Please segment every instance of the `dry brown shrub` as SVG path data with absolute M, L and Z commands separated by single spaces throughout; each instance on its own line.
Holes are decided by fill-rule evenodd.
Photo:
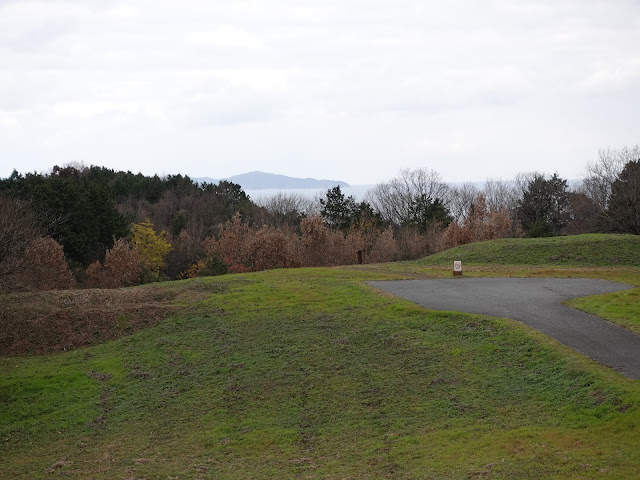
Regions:
M 362 240 L 359 234 L 354 231 L 346 235 L 339 230 L 330 229 L 324 223 L 322 217 L 318 216 L 305 217 L 301 223 L 301 233 L 298 250 L 301 266 L 309 267 L 320 266 L 333 266 L 357 263 L 357 251 L 362 249 Z
M 301 224 L 300 257 L 302 266 L 324 266 L 328 264 L 329 256 L 329 252 L 327 252 L 327 248 L 330 232 L 323 222 L 322 217 L 318 216 L 313 216 L 302 219 Z
M 251 266 L 253 270 L 257 271 L 278 268 L 285 268 L 291 266 L 289 251 L 289 238 L 282 230 L 267 226 L 264 226 L 252 234 L 250 241 L 250 250 Z
M 37 239 L 31 242 L 25 251 L 23 264 L 15 277 L 15 290 L 21 291 L 48 290 L 61 290 L 74 288 L 75 284 L 73 276 L 65 259 L 62 246 L 53 239 L 48 237 Z
M 396 239 L 398 247 L 398 255 L 400 260 L 410 260 L 420 258 L 428 254 L 429 253 L 428 248 L 429 245 L 427 236 L 408 226 L 403 226 L 398 231 L 396 235 Z
M 229 273 L 228 265 L 221 260 L 219 254 L 219 245 L 217 240 L 213 237 L 209 237 L 202 242 L 202 249 L 206 252 L 204 258 L 199 259 L 189 266 L 190 267 L 179 275 L 180 279 L 201 277 L 202 276 L 214 276 Z
M 104 279 L 104 269 L 100 261 L 97 260 L 88 266 L 85 272 L 84 279 L 84 285 L 89 288 L 101 288 L 104 283 L 106 283 Z
M 134 285 L 140 283 L 141 267 L 141 257 L 137 249 L 133 247 L 124 239 L 119 239 L 114 242 L 114 246 L 106 251 L 104 265 L 101 265 L 99 261 L 93 263 L 86 269 L 86 278 L 87 286 L 91 288 L 119 288 Z
M 358 262 L 358 251 L 363 251 L 364 262 L 370 262 L 369 255 L 366 254 L 366 243 L 364 233 L 360 230 L 352 226 L 348 233 L 344 237 L 342 248 L 343 252 L 341 265 L 353 264 Z
M 467 215 L 461 224 L 455 221 L 450 224 L 444 232 L 442 240 L 442 244 L 443 248 L 449 248 L 460 245 L 488 240 L 518 236 L 522 235 L 519 225 L 514 223 L 507 211 L 503 208 L 498 211 L 491 211 L 487 208 L 484 194 L 479 194 L 475 203 L 470 206 Z
M 191 265 L 184 271 L 179 275 L 178 279 L 188 279 L 197 278 L 201 273 L 204 269 L 206 264 L 204 259 L 200 259 Z
M 358 261 L 358 251 L 364 251 L 366 261 L 387 261 L 392 259 L 396 252 L 396 245 L 391 227 L 383 232 L 376 228 L 365 231 L 354 226 L 346 235 L 339 230 L 328 228 L 320 215 L 302 218 L 299 234 L 289 227 L 279 228 L 268 226 L 259 228 L 251 227 L 240 219 L 238 214 L 221 228 L 219 239 L 211 238 L 204 241 L 206 257 L 196 262 L 183 274 L 183 278 L 192 278 L 201 274 L 212 259 L 221 259 L 229 268 L 229 273 L 235 273 L 280 268 L 327 266 L 354 264 Z
M 382 231 L 377 237 L 373 243 L 365 259 L 365 262 L 370 263 L 376 263 L 392 261 L 397 253 L 397 244 L 394 235 L 393 229 L 390 225 L 386 230 Z
M 250 244 L 251 230 L 248 224 L 243 222 L 240 214 L 236 213 L 230 221 L 225 223 L 219 235 L 218 240 L 210 239 L 206 240 L 207 256 L 216 255 L 229 267 L 229 273 L 241 273 L 251 270 L 251 248 Z
M 466 244 L 471 242 L 469 238 L 469 230 L 462 228 L 456 221 L 452 221 L 449 225 L 445 230 L 443 236 L 443 245 L 445 249 L 454 247 L 454 246 Z
M 345 236 L 341 231 L 327 228 L 327 233 L 324 245 L 320 245 L 318 252 L 319 262 L 320 260 L 319 266 L 334 266 L 343 264 L 354 263 L 354 262 L 348 260 L 352 257 L 346 249 L 345 240 Z
M 104 267 L 108 277 L 113 284 L 113 288 L 124 287 L 137 284 L 140 280 L 141 268 L 141 256 L 137 249 L 129 245 L 125 239 L 120 239 L 115 242 L 113 247 L 106 252 L 105 257 Z

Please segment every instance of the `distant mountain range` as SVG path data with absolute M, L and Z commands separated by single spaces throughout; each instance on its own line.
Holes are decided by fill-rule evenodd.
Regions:
M 193 180 L 198 182 L 217 183 L 221 180 L 226 180 L 238 184 L 245 190 L 291 189 L 300 189 L 331 188 L 337 186 L 347 188 L 351 186 L 348 183 L 336 180 L 329 180 L 309 178 L 299 178 L 276 174 L 254 171 L 255 172 L 246 173 L 229 177 L 224 179 L 215 179 L 208 177 L 201 177 L 193 178 Z

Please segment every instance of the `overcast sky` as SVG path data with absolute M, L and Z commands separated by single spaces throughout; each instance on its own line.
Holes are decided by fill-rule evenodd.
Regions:
M 140 1 L 93 0 L 63 1 L 0 0 L 0 177 L 7 177 L 13 171 L 48 171 L 52 166 L 78 162 L 149 174 L 184 174 L 219 178 L 255 170 L 304 177 L 339 179 L 355 184 L 377 183 L 395 176 L 400 168 L 434 168 L 448 181 L 477 181 L 492 177 L 512 178 L 516 173 L 535 170 L 571 178 L 580 178 L 586 163 L 595 159 L 599 148 L 640 144 L 640 0 L 487 0 L 410 1 L 406 0 Z

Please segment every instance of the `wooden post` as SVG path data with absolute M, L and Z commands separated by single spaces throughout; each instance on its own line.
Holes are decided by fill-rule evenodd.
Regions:
M 358 258 L 358 262 L 359 264 L 363 264 L 363 252 L 362 250 L 358 250 L 357 253 Z

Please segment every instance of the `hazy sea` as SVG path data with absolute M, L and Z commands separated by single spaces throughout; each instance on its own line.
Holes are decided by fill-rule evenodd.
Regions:
M 244 190 L 254 202 L 262 198 L 267 198 L 275 195 L 279 193 L 294 194 L 299 194 L 311 199 L 318 198 L 324 198 L 328 188 L 314 188 L 312 189 L 273 189 L 251 190 Z M 377 185 L 374 184 L 365 184 L 361 185 L 353 185 L 349 187 L 342 187 L 341 190 L 346 197 L 351 196 L 358 202 L 365 200 L 366 194 Z M 480 190 L 484 188 L 485 182 L 481 181 L 475 182 L 445 182 L 451 187 L 457 187 L 461 186 L 465 183 L 470 183 Z M 567 182 L 571 190 L 575 190 L 581 184 L 581 180 L 577 179 L 569 179 Z M 512 181 L 507 180 L 508 183 L 512 183 Z
M 273 189 L 251 190 L 245 190 L 245 191 L 253 201 L 258 201 L 263 198 L 268 198 L 279 193 L 290 194 L 296 194 L 304 196 L 311 199 L 318 198 L 324 198 L 328 188 L 314 188 L 312 189 Z M 358 202 L 363 201 L 368 191 L 376 185 L 353 185 L 349 187 L 341 187 L 341 190 L 345 197 L 352 196 Z

